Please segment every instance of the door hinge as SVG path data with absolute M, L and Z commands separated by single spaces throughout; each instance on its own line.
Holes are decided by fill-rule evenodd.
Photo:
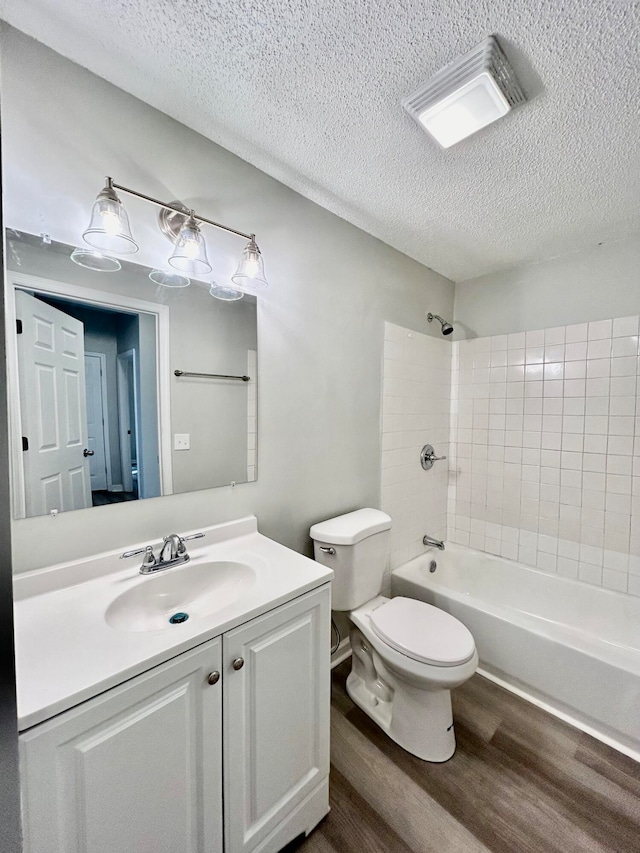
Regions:
M 16 319 L 17 335 L 18 333 L 18 335 L 23 333 L 23 323 L 21 319 Z
M 24 451 L 28 451 L 29 449 L 29 444 L 28 439 L 26 436 L 22 436 L 22 450 Z

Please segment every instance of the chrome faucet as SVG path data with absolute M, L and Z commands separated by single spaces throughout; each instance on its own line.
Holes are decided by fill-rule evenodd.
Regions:
M 430 546 L 438 548 L 440 550 L 445 550 L 445 543 L 441 540 L 436 539 L 428 535 L 423 535 L 423 544 L 426 546 Z
M 188 562 L 190 558 L 185 543 L 188 540 L 203 538 L 205 533 L 197 533 L 183 538 L 177 534 L 171 534 L 163 538 L 163 544 L 159 556 L 155 556 L 152 545 L 148 545 L 141 549 L 126 552 L 121 555 L 120 559 L 133 557 L 137 555 L 144 554 L 143 562 L 139 570 L 140 574 L 150 574 Z
M 158 562 L 163 563 L 174 562 L 180 557 L 186 556 L 187 560 L 189 559 L 184 541 L 179 535 L 174 533 L 169 535 L 164 538 L 163 543 Z

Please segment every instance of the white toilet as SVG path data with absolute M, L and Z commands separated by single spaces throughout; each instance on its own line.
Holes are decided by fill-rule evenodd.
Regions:
M 386 561 L 391 518 L 377 509 L 362 509 L 313 525 L 310 530 L 316 559 L 334 570 L 335 577 L 332 583 L 332 610 L 348 612 L 353 625 L 350 634 L 352 653 L 352 669 L 347 681 L 347 691 L 355 703 L 404 749 L 422 759 L 434 762 L 447 761 L 455 752 L 455 742 L 450 691 L 470 678 L 476 670 L 478 659 L 473 636 L 462 623 L 446 612 L 423 602 L 402 597 L 390 599 L 379 595 Z

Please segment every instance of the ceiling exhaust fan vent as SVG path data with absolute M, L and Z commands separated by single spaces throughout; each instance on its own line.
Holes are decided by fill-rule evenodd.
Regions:
M 447 148 L 505 115 L 512 109 L 524 103 L 526 98 L 495 36 L 489 36 L 473 49 L 437 73 L 433 78 L 402 101 L 403 106 L 416 122 L 432 136 L 443 148 Z

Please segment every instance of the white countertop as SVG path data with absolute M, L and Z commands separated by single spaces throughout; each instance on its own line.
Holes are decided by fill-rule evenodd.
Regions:
M 334 574 L 330 569 L 287 548 L 258 533 L 255 516 L 204 529 L 207 537 L 189 543 L 190 562 L 160 573 L 188 572 L 190 568 L 201 563 L 226 560 L 246 563 L 253 568 L 257 580 L 237 601 L 206 617 L 192 619 L 166 629 L 147 631 L 126 631 L 113 628 L 105 620 L 105 610 L 117 596 L 135 585 L 154 582 L 155 575 L 141 576 L 138 571 L 141 558 L 119 561 L 122 549 L 85 560 L 18 575 L 14 580 L 17 699 L 19 729 L 23 731 L 171 658 L 331 580 Z

